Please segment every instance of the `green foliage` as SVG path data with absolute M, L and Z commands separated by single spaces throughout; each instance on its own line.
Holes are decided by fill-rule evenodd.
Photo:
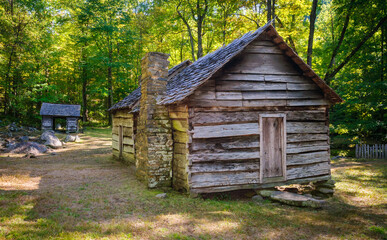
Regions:
M 138 87 L 138 80 L 141 73 L 140 62 L 145 52 L 158 51 L 170 54 L 171 66 L 198 55 L 199 37 L 202 42 L 203 54 L 207 54 L 247 32 L 265 24 L 267 11 L 265 1 L 239 1 L 235 0 L 199 1 L 186 0 L 156 1 L 132 0 L 119 0 L 115 1 L 95 0 L 61 1 L 53 0 L 0 1 L 0 111 L 7 120 L 35 126 L 40 126 L 39 110 L 42 102 L 82 104 L 86 122 L 100 125 L 108 123 L 108 108 Z M 330 85 L 345 100 L 331 109 L 331 132 L 333 136 L 348 139 L 347 143 L 381 141 L 386 141 L 386 65 L 386 23 L 384 23 L 337 74 L 330 81 Z M 322 78 L 329 72 L 343 62 L 364 37 L 386 14 L 386 2 L 382 0 L 363 1 L 359 0 L 324 1 L 318 2 L 316 26 L 314 37 L 313 68 Z M 290 46 L 294 48 L 302 58 L 306 59 L 309 29 L 309 17 L 312 0 L 293 1 L 277 0 L 275 4 L 276 28 Z M 329 70 L 332 55 L 340 38 L 347 14 L 350 18 L 343 40 Z M 201 34 L 198 34 L 198 11 L 203 13 L 207 4 L 207 9 L 202 22 Z M 177 5 L 187 23 L 177 14 Z M 189 28 L 191 29 L 193 45 L 190 41 Z

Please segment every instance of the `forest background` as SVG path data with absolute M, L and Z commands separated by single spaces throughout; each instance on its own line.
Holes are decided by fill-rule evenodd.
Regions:
M 336 143 L 346 145 L 361 142 L 386 142 L 386 67 L 386 0 L 380 0 L 224 0 L 17 0 L 0 0 L 0 108 L 1 126 L 14 122 L 23 125 L 39 127 L 41 120 L 39 113 L 42 102 L 75 104 L 82 104 L 83 125 L 109 125 L 111 121 L 107 109 L 138 87 L 138 79 L 141 74 L 140 61 L 146 52 L 157 51 L 170 54 L 170 67 L 188 59 L 193 61 L 274 19 L 275 28 L 291 47 L 343 98 L 344 102 L 330 109 L 330 129 Z

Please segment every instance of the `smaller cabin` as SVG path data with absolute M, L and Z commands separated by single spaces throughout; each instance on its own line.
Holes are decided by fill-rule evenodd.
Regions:
M 79 128 L 78 125 L 78 121 L 81 116 L 80 113 L 81 107 L 80 105 L 60 104 L 43 103 L 41 107 L 40 114 L 42 117 L 42 130 L 55 130 L 55 120 L 60 118 L 66 120 L 66 132 L 70 133 L 71 132 L 78 132 Z

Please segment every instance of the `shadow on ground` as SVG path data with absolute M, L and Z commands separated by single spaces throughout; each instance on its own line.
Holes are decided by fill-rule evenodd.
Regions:
M 333 171 L 338 184 L 337 196 L 330 200 L 326 208 L 319 210 L 291 207 L 267 201 L 255 203 L 246 198 L 232 199 L 223 194 L 214 199 L 192 199 L 183 194 L 170 191 L 167 199 L 159 199 L 154 196 L 161 191 L 147 189 L 135 179 L 134 168 L 115 161 L 111 157 L 110 140 L 107 134 L 81 135 L 83 143 L 70 143 L 63 149 L 57 151 L 57 155 L 45 155 L 35 159 L 25 159 L 18 156 L 0 157 L 0 238 L 19 239 L 45 239 L 52 238 L 67 239 L 101 238 L 132 239 L 288 239 L 385 238 L 386 203 L 385 199 L 386 179 L 385 163 L 380 161 L 370 162 L 336 162 L 337 169 Z M 372 199 L 364 203 L 368 196 L 362 196 L 362 190 L 369 191 Z M 382 193 L 382 199 L 375 197 L 377 193 Z

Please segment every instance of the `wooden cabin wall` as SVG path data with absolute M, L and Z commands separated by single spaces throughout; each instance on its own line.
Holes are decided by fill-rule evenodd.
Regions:
M 330 103 L 324 99 L 323 93 L 312 80 L 302 76 L 301 71 L 271 42 L 264 38 L 254 42 L 244 50 L 238 59 L 225 66 L 222 73 L 208 81 L 193 93 L 187 102 L 189 109 L 189 122 L 192 127 L 190 134 L 192 140 L 189 144 L 189 180 L 191 192 L 205 192 L 228 191 L 237 189 L 265 187 L 279 185 L 281 183 L 260 184 L 260 170 L 259 115 L 270 113 L 286 113 L 287 151 L 286 157 L 287 179 L 286 183 L 307 182 L 313 180 L 322 180 L 330 178 L 330 164 L 328 124 L 326 111 Z
M 134 118 L 132 113 L 128 113 L 128 110 L 121 110 L 114 112 L 113 117 L 112 140 L 113 156 L 120 159 L 119 140 L 119 136 L 120 126 L 122 126 L 123 139 L 122 140 L 123 146 L 122 152 L 122 156 L 121 160 L 122 160 L 126 163 L 131 164 L 135 164 L 134 143 Z
M 169 107 L 169 115 L 172 123 L 173 135 L 173 146 L 172 177 L 172 185 L 174 189 L 187 191 L 189 190 L 188 177 L 188 146 L 189 138 L 188 130 L 189 132 L 188 121 L 188 107 L 185 105 L 174 105 Z

